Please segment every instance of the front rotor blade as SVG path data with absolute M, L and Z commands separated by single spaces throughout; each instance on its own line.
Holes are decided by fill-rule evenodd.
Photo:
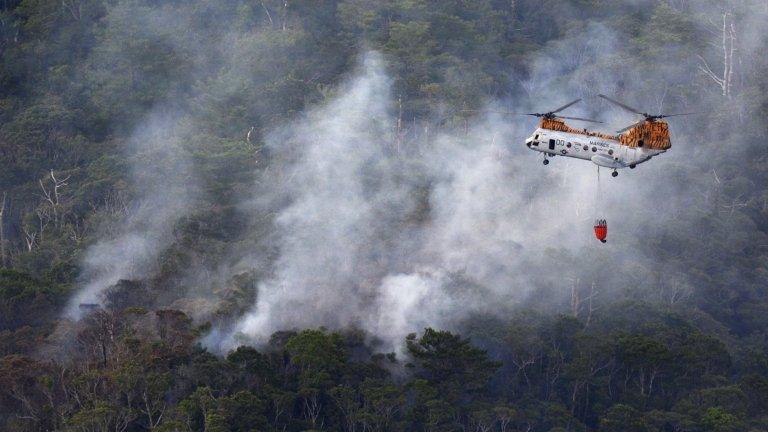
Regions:
M 557 116 L 557 118 L 564 119 L 575 120 L 589 122 L 594 123 L 598 123 L 602 124 L 604 122 L 591 119 L 575 117 L 561 116 Z
M 607 96 L 602 94 L 598 94 L 598 97 L 600 97 L 625 109 L 629 111 L 638 114 L 643 115 L 645 114 L 641 112 L 635 108 L 632 107 L 615 100 Z
M 564 105 L 550 112 L 552 113 L 556 113 L 565 109 L 581 101 L 582 99 L 579 98 Z
M 688 113 L 684 113 L 668 114 L 670 115 L 665 114 L 659 115 L 658 118 L 664 118 L 680 116 L 685 116 L 687 115 L 700 114 L 704 112 L 690 112 Z
M 616 133 L 620 133 L 619 134 L 628 130 L 632 128 L 643 124 L 644 122 L 645 124 L 645 120 L 643 120 L 626 127 L 622 129 L 617 131 Z

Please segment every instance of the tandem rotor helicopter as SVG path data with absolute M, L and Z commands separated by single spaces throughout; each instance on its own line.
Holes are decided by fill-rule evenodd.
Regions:
M 574 128 L 567 125 L 564 120 L 574 120 L 595 123 L 603 123 L 596 120 L 577 117 L 555 115 L 582 100 L 577 99 L 549 112 L 541 113 L 506 113 L 510 114 L 535 116 L 541 119 L 538 128 L 525 141 L 526 147 L 544 154 L 543 164 L 548 165 L 550 157 L 561 156 L 590 160 L 598 166 L 613 169 L 612 177 L 618 176 L 618 169 L 627 168 L 633 169 L 638 165 L 672 148 L 668 126 L 662 119 L 670 117 L 694 114 L 690 113 L 651 115 L 602 94 L 599 97 L 632 113 L 642 116 L 643 119 L 618 131 L 614 135 Z
M 599 97 L 632 113 L 641 116 L 642 119 L 618 131 L 615 135 L 574 128 L 566 124 L 564 120 L 573 120 L 594 123 L 603 123 L 593 119 L 556 115 L 582 100 L 577 99 L 551 111 L 543 113 L 519 113 L 501 112 L 502 114 L 525 115 L 541 118 L 538 127 L 524 142 L 527 147 L 544 155 L 543 165 L 548 165 L 551 157 L 562 156 L 591 161 L 598 166 L 596 207 L 600 196 L 599 177 L 599 167 L 611 168 L 613 177 L 619 176 L 617 170 L 628 167 L 631 169 L 672 148 L 668 124 L 662 119 L 678 116 L 688 115 L 697 113 L 661 114 L 648 114 L 600 93 Z M 595 221 L 594 230 L 595 237 L 601 242 L 605 244 L 608 231 L 607 220 L 599 218 Z

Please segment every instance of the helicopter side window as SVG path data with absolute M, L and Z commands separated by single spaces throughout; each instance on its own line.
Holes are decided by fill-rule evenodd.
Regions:
M 539 136 L 539 134 L 536 134 L 534 137 L 535 140 L 538 140 Z
M 550 150 L 554 150 L 555 148 L 555 141 L 554 139 L 550 139 L 549 142 L 549 148 Z
M 597 152 L 597 147 L 593 146 L 592 149 L 593 152 Z
M 566 145 L 567 148 L 571 148 L 572 146 L 572 145 L 569 141 Z
M 584 151 L 587 151 L 588 150 L 588 146 L 586 145 L 584 145 L 583 148 Z

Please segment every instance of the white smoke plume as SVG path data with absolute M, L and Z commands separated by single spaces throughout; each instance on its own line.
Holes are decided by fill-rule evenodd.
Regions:
M 179 140 L 183 134 L 177 116 L 154 112 L 140 126 L 129 142 L 126 151 L 130 154 L 132 187 L 136 194 L 135 200 L 129 205 L 124 219 L 116 232 L 94 244 L 86 251 L 83 262 L 83 286 L 71 299 L 65 312 L 71 318 L 79 319 L 81 311 L 79 307 L 81 303 L 104 304 L 104 291 L 122 279 L 136 279 L 144 277 L 157 266 L 158 257 L 169 243 L 174 225 L 178 220 L 188 213 L 196 187 L 191 164 Z
M 541 166 L 541 157 L 523 147 L 523 141 L 535 127 L 534 120 L 493 115 L 479 116 L 465 131 L 417 135 L 402 150 L 394 126 L 398 121 L 384 59 L 376 53 L 367 53 L 355 75 L 332 100 L 311 110 L 305 117 L 268 138 L 268 148 L 283 165 L 264 177 L 253 201 L 256 213 L 278 207 L 273 242 L 278 254 L 273 275 L 259 285 L 257 303 L 220 342 L 218 333 L 206 341 L 212 347 L 228 349 L 240 343 L 263 342 L 276 330 L 317 326 L 336 328 L 358 326 L 382 341 L 381 348 L 400 351 L 404 335 L 431 326 L 453 329 L 465 318 L 477 314 L 502 316 L 531 295 L 554 295 L 549 302 L 565 302 L 573 286 L 595 283 L 605 296 L 610 289 L 640 292 L 650 283 L 688 285 L 688 277 L 672 261 L 649 255 L 642 242 L 648 232 L 664 232 L 664 221 L 688 217 L 706 204 L 687 190 L 685 175 L 700 177 L 709 160 L 702 148 L 712 148 L 714 142 L 692 147 L 691 132 L 705 124 L 706 120 L 671 121 L 674 150 L 613 180 L 604 169 L 598 186 L 597 167 L 585 161 L 557 158 L 547 167 Z M 636 119 L 595 98 L 597 93 L 609 93 L 649 110 L 691 111 L 681 87 L 692 79 L 702 80 L 701 87 L 710 85 L 698 72 L 699 61 L 696 53 L 680 53 L 673 42 L 655 47 L 675 62 L 660 64 L 651 71 L 644 62 L 618 57 L 617 48 L 623 43 L 604 24 L 588 23 L 586 27 L 546 47 L 531 65 L 530 77 L 519 80 L 523 91 L 516 99 L 494 103 L 512 111 L 547 111 L 579 96 L 587 101 L 567 114 L 596 116 L 608 123 L 607 130 L 623 127 Z M 598 217 L 610 220 L 609 244 L 602 245 L 593 238 L 592 221 Z M 426 193 L 426 220 L 410 221 L 425 203 L 418 198 Z
M 256 206 L 271 207 L 278 201 L 289 202 L 275 217 L 279 255 L 273 277 L 259 285 L 257 304 L 241 321 L 224 347 L 253 340 L 263 341 L 277 330 L 322 325 L 337 328 L 358 325 L 382 340 L 387 349 L 398 349 L 404 336 L 431 324 L 449 328 L 472 312 L 502 313 L 505 307 L 524 297 L 532 285 L 527 281 L 531 266 L 552 245 L 580 246 L 589 240 L 590 233 L 571 229 L 571 220 L 555 216 L 572 213 L 579 221 L 593 218 L 584 209 L 593 198 L 589 193 L 594 167 L 576 165 L 567 181 L 554 170 L 545 171 L 519 140 L 509 141 L 510 136 L 523 136 L 524 131 L 493 117 L 471 128 L 465 136 L 440 135 L 415 150 L 396 152 L 393 103 L 385 62 L 378 53 L 367 53 L 355 78 L 338 92 L 339 96 L 272 138 L 268 145 L 275 154 L 290 161 L 283 174 L 269 174 L 270 187 L 257 191 Z M 429 185 L 430 220 L 422 224 L 408 222 L 418 208 L 418 190 Z M 538 187 L 558 189 L 556 194 L 537 194 Z
M 260 284 L 258 301 L 253 313 L 244 318 L 240 326 L 246 334 L 265 335 L 286 327 L 314 325 L 321 322 L 343 327 L 356 321 L 367 308 L 366 303 L 372 300 L 364 293 L 367 276 L 362 269 L 376 249 L 375 243 L 386 239 L 376 237 L 377 228 L 387 224 L 386 215 L 377 213 L 391 203 L 400 203 L 406 196 L 393 196 L 405 192 L 370 183 L 380 182 L 386 183 L 393 179 L 367 179 L 366 174 L 382 173 L 386 176 L 395 175 L 384 155 L 387 142 L 389 80 L 382 69 L 382 59 L 372 54 L 365 61 L 363 74 L 343 90 L 344 95 L 322 109 L 308 114 L 306 119 L 293 127 L 286 142 L 272 143 L 275 152 L 295 154 L 295 160 L 285 173 L 280 192 L 291 202 L 277 217 L 275 222 L 280 238 L 280 257 L 276 264 L 276 277 Z
M 674 150 L 613 180 L 603 171 L 600 200 L 596 200 L 597 167 L 587 162 L 556 157 L 548 167 L 541 166 L 541 157 L 525 148 L 522 141 L 535 127 L 535 119 L 489 114 L 470 119 L 466 129 L 415 133 L 421 124 L 395 126 L 400 120 L 385 57 L 369 51 L 351 76 L 323 102 L 267 137 L 264 151 L 269 159 L 244 209 L 258 219 L 261 246 L 247 253 L 232 245 L 231 256 L 246 256 L 230 270 L 259 269 L 257 304 L 231 328 L 216 329 L 205 342 L 218 349 L 267 339 L 274 331 L 323 325 L 332 328 L 358 327 L 383 340 L 382 349 L 398 350 L 405 335 L 431 325 L 451 329 L 473 314 L 502 315 L 530 296 L 551 296 L 550 302 L 562 302 L 573 285 L 597 281 L 605 296 L 608 285 L 632 290 L 660 279 L 649 271 L 668 272 L 665 280 L 688 285 L 684 269 L 659 267 L 660 260 L 643 248 L 643 238 L 664 228 L 653 221 L 680 218 L 700 209 L 703 190 L 689 191 L 686 179 L 706 177 L 708 155 L 723 138 L 691 143 L 692 131 L 706 124 L 702 119 L 671 122 Z M 700 56 L 716 60 L 716 49 L 704 44 L 701 52 L 681 52 L 673 40 L 649 44 L 617 39 L 608 19 L 569 29 L 565 37 L 551 43 L 530 59 L 528 76 L 511 76 L 509 100 L 490 101 L 488 107 L 520 112 L 546 111 L 580 96 L 586 101 L 568 110 L 569 115 L 595 116 L 608 123 L 607 130 L 615 130 L 636 120 L 595 97 L 597 93 L 608 93 L 648 111 L 687 111 L 691 79 L 701 81 L 699 88 L 717 94 L 717 87 L 699 72 Z M 83 287 L 67 309 L 75 317 L 80 302 L 100 302 L 104 289 L 121 279 L 146 278 L 169 241 L 174 224 L 189 211 L 194 198 L 194 169 L 180 148 L 179 137 L 187 133 L 174 116 L 153 115 L 137 130 L 130 147 L 135 149 L 133 178 L 138 200 L 118 233 L 97 243 L 85 254 Z M 184 32 L 186 16 L 169 7 L 157 9 L 147 6 L 138 17 L 188 58 L 191 70 L 219 101 L 191 95 L 192 105 L 227 104 L 228 97 L 259 83 L 259 76 L 269 77 L 282 55 L 270 52 L 269 33 L 234 30 L 217 41 Z M 740 18 L 740 73 L 749 73 L 751 62 L 765 46 L 765 9 Z M 596 242 L 590 228 L 596 216 L 610 220 L 609 244 Z M 716 7 L 695 5 L 702 16 L 685 15 L 703 28 L 719 15 Z M 202 66 L 213 49 L 219 53 L 221 76 Z M 651 0 L 633 0 L 626 5 L 652 6 Z M 732 108 L 747 110 L 748 101 L 733 101 Z M 665 61 L 636 60 L 625 52 Z M 189 280 L 208 280 L 189 270 Z M 260 106 L 267 124 L 270 106 Z M 669 2 L 672 8 L 688 2 Z M 265 230 L 265 219 L 274 223 Z

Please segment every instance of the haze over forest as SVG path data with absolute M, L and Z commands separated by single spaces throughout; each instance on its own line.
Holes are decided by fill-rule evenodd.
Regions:
M 3 0 L 0 9 L 0 431 L 230 431 L 725 432 L 768 430 L 768 3 L 764 0 L 153 0 Z M 588 161 L 557 157 L 547 165 L 524 145 L 538 120 L 504 113 L 546 112 L 580 97 L 565 114 L 602 120 L 597 130 L 612 133 L 638 120 L 596 96 L 603 93 L 653 114 L 692 112 L 696 115 L 669 119 L 673 149 L 614 178 Z M 591 227 L 597 218 L 609 221 L 608 243 L 596 241 Z

